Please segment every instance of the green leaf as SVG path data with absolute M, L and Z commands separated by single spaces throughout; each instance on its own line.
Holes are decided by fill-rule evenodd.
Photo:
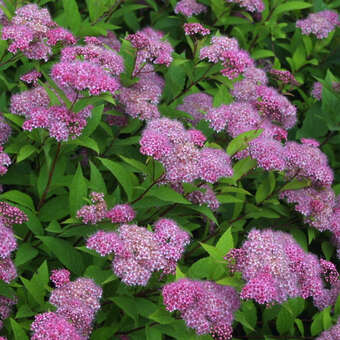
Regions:
M 90 136 L 96 129 L 101 121 L 102 116 L 104 107 L 104 105 L 100 105 L 93 108 L 92 111 L 91 117 L 87 120 L 87 124 L 82 133 L 82 136 Z
M 304 336 L 304 326 L 302 321 L 301 320 L 297 318 L 296 320 L 295 318 L 295 323 L 301 335 Z
M 123 188 L 127 195 L 129 201 L 133 200 L 132 199 L 133 189 L 131 176 L 130 174 L 120 163 L 116 162 L 103 158 L 98 158 L 102 163 L 112 174 L 117 180 L 118 182 Z
M 52 198 L 45 203 L 39 212 L 39 217 L 42 222 L 48 222 L 54 220 L 59 220 L 69 215 L 69 208 L 68 199 L 67 195 L 61 195 Z
M 27 144 L 20 148 L 19 153 L 18 153 L 16 162 L 18 163 L 22 161 L 30 156 L 34 153 L 37 152 L 37 149 L 33 146 L 31 144 Z
M 89 137 L 82 135 L 79 138 L 71 140 L 68 141 L 68 144 L 73 145 L 77 145 L 85 147 L 91 149 L 97 153 L 98 155 L 100 152 L 97 142 L 93 139 Z
M 232 180 L 236 182 L 237 181 L 243 176 L 249 172 L 249 171 L 257 166 L 257 162 L 256 160 L 249 157 L 249 156 L 243 159 L 242 159 L 235 164 L 233 168 L 233 175 Z
M 90 179 L 89 186 L 92 190 L 96 192 L 100 192 L 105 194 L 108 192 L 107 191 L 104 179 L 103 178 L 100 171 L 97 168 L 91 161 L 89 161 L 90 167 Z
M 28 243 L 23 243 L 22 245 L 21 243 L 16 253 L 16 254 L 14 262 L 17 267 L 23 264 L 28 262 L 34 258 L 39 254 L 38 250 L 34 248 Z
M 273 191 L 275 187 L 275 175 L 271 172 L 269 172 L 265 177 L 264 179 L 258 187 L 258 188 L 255 195 L 255 200 L 257 204 L 263 202 Z
M 84 199 L 87 195 L 87 186 L 85 178 L 83 177 L 82 170 L 80 164 L 78 164 L 77 170 L 74 176 L 70 186 L 69 189 L 70 192 L 69 197 L 69 203 L 71 216 L 75 215 L 78 209 L 80 209 L 84 204 Z
M 176 269 L 176 280 L 178 280 L 182 278 L 186 278 L 186 276 L 181 270 L 179 266 L 177 264 Z
M 321 245 L 321 246 L 323 253 L 328 261 L 330 260 L 335 250 L 334 246 L 329 242 L 327 241 L 323 241 Z
M 227 153 L 231 156 L 238 152 L 239 151 L 246 149 L 248 147 L 248 143 L 258 137 L 263 131 L 263 129 L 257 129 L 255 130 L 251 130 L 240 134 L 230 142 L 227 148 Z
M 259 50 L 256 50 L 251 54 L 253 59 L 257 60 L 258 59 L 266 58 L 275 56 L 276 55 L 272 52 L 274 51 L 262 49 L 257 49 Z
M 234 243 L 232 234 L 231 229 L 233 228 L 228 228 L 219 239 L 216 245 L 217 250 L 223 252 L 225 253 L 223 254 L 227 254 L 231 248 L 232 249 L 234 247 Z
M 104 14 L 106 10 L 105 1 L 90 0 L 86 0 L 86 2 L 89 12 L 90 19 L 92 23 L 93 23 Z
M 219 223 L 213 213 L 208 207 L 204 206 L 198 206 L 192 205 L 188 207 L 192 210 L 194 210 L 206 216 L 207 217 L 216 224 L 219 225 Z
M 28 208 L 33 211 L 35 211 L 35 210 L 32 198 L 28 195 L 24 193 L 17 190 L 10 190 L 0 195 L 1 200 L 2 199 L 5 199 L 19 204 Z
M 190 204 L 192 204 L 180 194 L 171 188 L 165 185 L 161 186 L 153 187 L 146 196 L 152 196 L 164 201 L 173 203 Z
M 295 318 L 291 314 L 286 308 L 282 307 L 278 315 L 276 322 L 276 327 L 278 331 L 281 335 L 289 332 L 290 329 L 294 326 Z
M 129 296 L 117 296 L 109 299 L 111 300 L 129 316 L 137 323 L 138 321 L 138 313 L 136 308 L 135 307 L 134 298 Z
M 286 190 L 295 190 L 304 188 L 310 186 L 311 181 L 308 179 L 294 179 L 290 182 L 289 182 L 280 189 L 280 192 L 282 192 Z
M 121 155 L 118 156 L 126 163 L 137 169 L 140 172 L 147 174 L 147 169 L 146 165 L 141 162 L 134 159 L 125 157 Z
M 10 318 L 10 322 L 12 330 L 13 330 L 14 338 L 16 340 L 27 340 L 29 339 L 24 330 L 22 326 L 14 320 L 15 319 Z
M 172 318 L 169 312 L 168 312 L 163 309 L 160 309 L 148 316 L 148 318 L 161 324 L 170 324 L 174 322 L 176 320 Z
M 57 258 L 63 265 L 73 272 L 78 275 L 82 275 L 85 268 L 82 255 L 74 248 L 72 244 L 62 239 L 46 236 L 37 236 L 45 245 Z
M 239 289 L 244 285 L 244 281 L 240 278 L 235 275 L 233 276 L 231 276 L 225 277 L 217 281 L 216 283 L 222 285 L 226 285 L 234 287 Z
M 64 9 L 64 15 L 63 20 L 68 27 L 76 34 L 79 32 L 81 24 L 81 18 L 76 0 L 62 0 Z
M 291 2 L 284 3 L 276 7 L 276 8 L 273 13 L 272 17 L 274 17 L 282 13 L 284 13 L 290 11 L 303 9 L 312 7 L 313 6 L 309 3 L 301 1 L 289 1 Z
M 245 201 L 244 199 L 241 199 L 231 195 L 227 195 L 223 194 L 221 195 L 217 195 L 216 197 L 220 203 L 241 203 Z
M 235 315 L 234 319 L 240 323 L 246 328 L 250 329 L 251 331 L 255 331 L 255 330 L 252 326 L 248 321 L 248 319 L 246 315 L 241 310 L 237 310 L 235 314 Z

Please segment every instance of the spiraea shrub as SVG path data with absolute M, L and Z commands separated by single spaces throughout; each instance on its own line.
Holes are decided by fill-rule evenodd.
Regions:
M 1 0 L 0 8 L 0 340 L 154 340 L 303 339 L 340 340 L 340 137 L 340 1 L 336 0 L 38 0 Z

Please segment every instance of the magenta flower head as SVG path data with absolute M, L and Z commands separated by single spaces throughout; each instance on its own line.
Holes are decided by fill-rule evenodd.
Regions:
M 35 70 L 29 72 L 20 77 L 20 81 L 21 80 L 29 84 L 33 83 L 31 84 L 34 86 L 36 86 L 38 84 L 37 80 L 40 76 L 41 78 L 41 73 Z
M 64 269 L 59 269 L 61 270 L 52 270 L 52 275 L 51 273 L 50 279 L 54 284 L 56 288 L 60 288 L 61 287 L 69 282 L 70 282 L 70 274 L 71 274 L 68 270 Z
M 285 301 L 289 298 L 300 297 L 305 298 L 312 297 L 317 300 L 325 291 L 324 284 L 322 278 L 326 274 L 335 284 L 335 277 L 337 280 L 337 275 L 334 271 L 335 266 L 326 265 L 320 262 L 315 255 L 304 252 L 291 235 L 280 231 L 274 231 L 270 229 L 264 230 L 259 230 L 253 229 L 249 234 L 247 239 L 240 249 L 233 249 L 227 254 L 226 259 L 230 262 L 232 271 L 240 271 L 246 283 L 241 292 L 241 298 L 246 299 L 253 299 L 259 303 L 264 304 L 281 303 Z
M 315 339 L 318 340 L 336 340 L 340 338 L 340 317 L 337 321 L 337 323 L 331 328 L 323 332 L 322 332 L 320 336 Z
M 318 185 L 330 185 L 333 181 L 333 177 L 334 177 L 332 169 L 329 167 L 327 157 L 319 148 L 309 142 L 301 144 L 294 142 L 287 142 L 284 148 L 284 155 L 286 159 L 288 177 L 308 178 L 314 183 Z
M 262 0 L 225 0 L 230 3 L 235 3 L 244 8 L 248 11 L 251 12 L 263 12 L 265 8 L 265 6 Z
M 338 13 L 335 11 L 325 10 L 323 11 L 309 14 L 307 18 L 303 20 L 298 20 L 296 23 L 296 27 L 301 28 L 303 34 L 305 35 L 314 34 L 318 39 L 322 39 L 327 37 L 330 32 L 334 30 L 336 26 L 340 26 L 340 23 Z
M 126 223 L 130 222 L 134 219 L 136 214 L 132 207 L 130 205 L 126 204 L 120 204 L 107 211 L 106 216 L 112 223 Z
M 270 70 L 270 74 L 280 81 L 284 84 L 290 84 L 294 86 L 299 86 L 299 84 L 292 73 L 286 70 L 282 70 L 272 69 Z
M 176 282 L 170 283 L 165 285 L 162 290 L 163 300 L 167 310 L 172 311 L 176 310 L 180 311 L 181 315 L 187 326 L 194 329 L 198 335 L 207 334 L 211 334 L 216 339 L 220 339 L 224 340 L 231 339 L 232 335 L 232 327 L 233 315 L 240 305 L 239 297 L 235 289 L 231 287 L 219 285 L 214 282 L 208 281 L 196 281 L 188 279 L 181 279 Z
M 79 334 L 74 326 L 63 317 L 54 312 L 48 312 L 46 313 L 35 315 L 35 319 L 31 326 L 31 330 L 33 331 L 32 340 L 60 339 L 67 340 L 86 340 L 86 337 Z
M 197 23 L 185 23 L 184 26 L 185 35 L 194 36 L 205 36 L 210 34 L 210 30 L 202 26 L 201 24 Z
M 174 12 L 177 14 L 181 14 L 187 17 L 190 17 L 194 15 L 197 15 L 203 12 L 206 12 L 207 8 L 205 5 L 199 3 L 194 0 L 182 0 L 178 2 L 177 3 Z
M 210 95 L 203 93 L 195 93 L 189 95 L 184 98 L 183 103 L 178 106 L 177 109 L 185 112 L 191 115 L 193 119 L 190 121 L 195 125 L 206 116 L 206 114 L 209 110 L 213 108 L 213 99 Z
M 11 165 L 11 160 L 9 156 L 4 151 L 3 153 L 3 148 L 4 147 L 0 146 L 0 175 L 2 175 L 6 174 L 8 169 L 9 165 Z
M 82 220 L 82 222 L 86 224 L 90 223 L 91 224 L 95 224 L 101 221 L 106 217 L 107 211 L 107 207 L 106 203 L 104 199 L 104 195 L 105 194 L 101 193 L 92 192 L 91 195 L 91 205 L 86 205 L 81 208 L 77 213 L 77 217 Z
M 27 215 L 22 211 L 18 208 L 11 205 L 5 202 L 0 202 L 0 221 L 7 227 L 12 227 L 13 224 L 20 224 L 24 223 L 29 220 L 28 219 Z
M 213 210 L 217 210 L 219 207 L 219 202 L 214 192 L 211 187 L 207 184 L 200 186 L 199 188 L 203 190 L 198 190 L 191 192 L 186 198 L 190 201 L 195 204 L 202 205 L 206 204 L 207 206 Z

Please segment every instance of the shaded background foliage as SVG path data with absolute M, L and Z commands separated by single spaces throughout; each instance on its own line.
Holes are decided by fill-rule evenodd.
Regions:
M 52 66 L 60 58 L 57 52 L 47 63 L 40 63 L 21 56 L 15 58 L 7 51 L 8 43 L 0 40 L 0 110 L 14 131 L 5 147 L 13 162 L 6 175 L 0 178 L 3 189 L 0 198 L 19 207 L 27 214 L 29 221 L 14 228 L 19 244 L 14 260 L 19 277 L 8 285 L 0 282 L 0 295 L 17 295 L 18 302 L 11 317 L 5 321 L 3 333 L 10 339 L 27 339 L 33 316 L 52 308 L 46 301 L 52 289 L 49 285 L 50 269 L 65 267 L 70 270 L 74 279 L 80 276 L 91 277 L 105 289 L 91 339 L 118 339 L 125 334 L 131 339 L 210 339 L 208 335 L 198 336 L 186 326 L 176 313 L 168 314 L 162 303 L 161 286 L 182 277 L 206 279 L 240 288 L 243 284 L 239 277 L 231 276 L 223 257 L 232 247 L 239 247 L 252 228 L 276 227 L 290 233 L 304 249 L 338 264 L 330 232 L 321 232 L 304 223 L 301 215 L 277 196 L 284 189 L 295 189 L 306 184 L 298 182 L 287 183 L 281 172 L 267 172 L 243 161 L 233 162 L 234 174 L 232 178 L 224 178 L 214 187 L 221 205 L 217 212 L 190 202 L 167 185 L 152 185 L 162 172 L 161 164 L 140 154 L 138 142 L 146 123 L 130 117 L 126 127 L 110 126 L 103 118 L 104 106 L 114 102 L 111 95 L 102 95 L 95 101 L 85 98 L 81 105 L 94 104 L 92 115 L 81 137 L 68 142 L 59 144 L 41 129 L 28 132 L 21 129 L 23 119 L 9 112 L 10 95 L 28 88 L 18 79 L 33 68 L 40 70 L 46 78 Z M 318 40 L 301 34 L 294 23 L 312 12 L 340 8 L 340 1 L 313 0 L 303 1 L 264 0 L 266 10 L 261 14 L 251 14 L 223 0 L 201 0 L 208 8 L 207 13 L 191 18 L 173 14 L 176 1 L 65 0 L 61 1 L 43 0 L 35 3 L 47 7 L 58 24 L 71 30 L 77 38 L 106 35 L 110 29 L 121 39 L 147 26 L 163 31 L 175 50 L 171 67 L 156 66 L 156 71 L 166 79 L 159 109 L 162 116 L 186 121 L 188 114 L 176 109 L 186 95 L 200 91 L 213 95 L 214 106 L 232 103 L 232 81 L 216 73 L 220 69 L 209 69 L 209 64 L 197 61 L 192 41 L 184 35 L 183 24 L 187 22 L 200 22 L 216 33 L 236 38 L 241 48 L 248 51 L 259 67 L 290 70 L 301 85 L 297 87 L 285 86 L 271 79 L 270 84 L 280 88 L 297 108 L 299 122 L 289 132 L 289 140 L 316 138 L 335 173 L 334 192 L 340 194 L 339 150 L 340 140 L 339 94 L 332 89 L 332 82 L 340 80 L 340 30 L 331 33 L 326 39 Z M 192 235 L 192 240 L 177 268 L 176 277 L 154 274 L 147 287 L 128 288 L 112 273 L 110 262 L 85 247 L 85 240 L 100 226 L 84 225 L 76 217 L 77 210 L 82 207 L 91 191 L 104 192 L 107 205 L 130 202 L 137 213 L 138 225 L 149 226 L 160 217 L 173 218 Z M 266 307 L 245 300 L 235 317 L 233 339 L 313 338 L 335 322 L 340 313 L 340 301 L 320 312 L 307 300 L 296 298 L 279 305 Z M 132 46 L 125 40 L 120 51 L 127 71 L 121 78 L 123 85 L 129 85 L 134 59 Z M 208 137 L 208 142 L 230 147 L 231 138 L 214 132 L 202 121 L 197 127 Z M 322 100 L 317 102 L 310 94 L 315 80 L 323 83 Z M 31 2 L 5 0 L 8 15 L 13 15 L 15 8 Z M 103 223 L 99 229 L 112 230 L 112 223 Z M 238 151 L 245 143 L 240 140 L 233 145 Z M 186 185 L 185 195 L 197 187 Z M 208 38 L 204 38 L 199 44 L 208 45 Z M 111 107 L 114 116 L 120 113 Z

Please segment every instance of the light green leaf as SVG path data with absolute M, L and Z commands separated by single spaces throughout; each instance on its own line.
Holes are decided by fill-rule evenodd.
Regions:
M 0 195 L 1 200 L 2 199 L 5 199 L 19 204 L 28 208 L 33 211 L 35 211 L 35 210 L 32 198 L 28 195 L 24 193 L 17 190 L 10 190 Z
M 30 156 L 34 153 L 37 152 L 37 149 L 33 146 L 30 144 L 28 144 L 21 147 L 17 156 L 17 160 L 16 162 L 18 163 L 22 161 Z
M 77 169 L 70 186 L 69 189 L 70 193 L 69 196 L 69 200 L 70 212 L 72 216 L 76 214 L 77 210 L 81 208 L 84 204 L 84 199 L 87 195 L 87 186 L 85 178 L 83 177 L 82 170 L 80 165 L 79 163 Z

